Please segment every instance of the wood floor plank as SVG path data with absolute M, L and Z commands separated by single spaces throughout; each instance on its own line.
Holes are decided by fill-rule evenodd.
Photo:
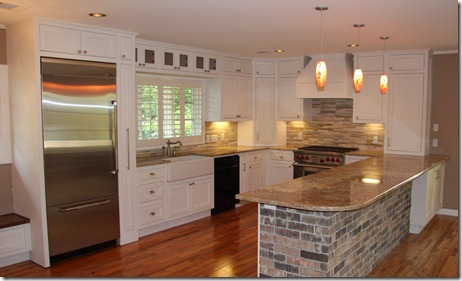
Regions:
M 0 276 L 7 277 L 257 277 L 257 250 L 258 212 L 256 203 L 250 203 L 230 211 L 143 237 L 139 241 L 123 246 L 115 246 L 53 263 L 50 268 L 45 269 L 30 261 L 0 268 Z M 381 262 L 368 277 L 459 277 L 459 264 L 458 243 L 459 239 L 458 218 L 437 215 L 419 235 L 410 235 L 388 255 Z

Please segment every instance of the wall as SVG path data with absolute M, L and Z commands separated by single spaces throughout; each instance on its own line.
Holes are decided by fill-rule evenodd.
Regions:
M 459 148 L 459 121 L 458 123 L 459 114 L 459 58 L 458 54 L 433 55 L 432 74 L 432 99 L 431 124 L 438 124 L 439 128 L 438 132 L 431 131 L 430 139 L 438 139 L 438 147 L 431 147 L 430 153 L 435 154 L 446 154 L 450 156 L 446 163 L 443 202 L 442 208 L 458 210 L 459 202 L 459 162 L 458 158 Z
M 0 215 L 14 212 L 13 211 L 13 202 L 12 187 L 11 168 L 11 164 L 0 165 Z M 6 29 L 0 28 L 0 64 L 7 64 L 6 55 Z
M 312 104 L 312 117 L 311 121 L 305 122 L 296 121 L 287 123 L 287 145 L 300 147 L 310 145 L 327 145 L 347 147 L 357 147 L 363 149 L 379 149 L 383 150 L 384 138 L 384 124 L 365 124 L 353 123 L 353 99 L 313 99 Z M 378 137 L 378 144 L 372 143 L 374 135 Z M 303 133 L 303 140 L 298 139 L 299 133 Z

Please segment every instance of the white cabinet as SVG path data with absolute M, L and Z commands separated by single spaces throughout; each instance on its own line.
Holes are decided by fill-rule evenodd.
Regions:
M 264 144 L 269 145 L 273 144 L 274 140 L 274 131 L 275 127 L 274 114 L 274 96 L 275 82 L 273 77 L 256 77 L 255 80 L 255 122 L 256 124 L 255 129 L 256 133 L 255 144 Z
M 190 67 L 189 62 L 191 56 L 189 51 L 181 49 L 171 48 L 166 49 L 164 48 L 161 53 L 162 53 L 161 68 L 164 69 L 168 70 L 185 71 L 190 71 Z
M 219 60 L 217 55 L 210 54 L 204 53 L 194 53 L 193 67 L 193 71 L 200 73 L 213 74 L 217 74 L 218 72 L 218 62 Z
M 298 59 L 285 59 L 278 61 L 278 74 L 281 76 L 298 76 L 301 72 L 303 68 L 303 62 L 301 58 L 296 58 Z
M 358 62 L 359 66 L 363 71 L 363 86 L 360 92 L 353 94 L 353 123 L 386 123 L 386 110 L 388 95 L 381 94 L 379 88 L 379 82 L 384 69 L 384 58 L 383 54 L 371 53 L 367 53 L 359 55 Z M 388 61 L 385 65 L 385 68 L 388 64 Z
M 268 151 L 269 157 L 267 177 L 267 185 L 279 184 L 280 183 L 293 179 L 293 167 L 294 157 L 292 151 L 281 151 Z
M 251 80 L 249 77 L 239 76 L 223 76 L 219 78 L 207 79 L 206 84 L 206 102 L 207 106 L 206 121 L 237 121 L 250 120 L 252 116 L 252 107 Z
M 0 164 L 11 163 L 11 143 L 10 120 L 10 116 L 9 107 L 10 109 L 8 86 L 8 65 L 0 65 Z
M 40 50 L 45 51 L 73 54 L 88 56 L 108 58 L 117 58 L 117 37 L 116 35 L 90 31 L 85 31 L 77 29 L 47 25 L 42 24 L 40 27 Z
M 265 165 L 264 152 L 254 152 L 248 153 L 240 154 L 240 177 L 241 181 L 240 188 L 240 193 L 255 190 L 261 188 L 265 186 L 265 180 L 264 176 L 265 174 L 264 163 Z
M 204 176 L 185 180 L 168 183 L 167 189 L 168 211 L 168 218 L 175 218 L 180 216 L 184 216 L 196 213 L 200 211 L 211 210 L 214 206 L 214 199 L 213 176 Z
M 256 61 L 255 64 L 255 74 L 258 75 L 275 75 L 275 62 L 273 61 Z
M 121 36 L 119 38 L 119 58 L 122 60 L 126 60 L 130 61 L 133 60 L 134 54 L 134 42 L 133 38 L 129 37 Z
M 411 202 L 410 223 L 410 233 L 418 234 L 434 216 L 441 207 L 442 203 L 442 198 L 441 198 L 443 182 L 444 168 L 444 164 L 438 164 L 413 181 L 412 186 Z
M 302 121 L 310 119 L 311 115 L 310 115 L 312 99 L 302 99 L 296 97 L 296 77 L 279 77 L 278 82 L 277 100 L 278 114 L 278 119 L 288 121 Z
M 388 108 L 387 121 L 385 133 L 385 153 L 405 154 L 414 155 L 424 155 L 428 152 L 429 146 L 429 114 L 428 75 L 428 66 L 429 60 L 427 51 L 410 53 L 390 53 L 389 58 L 390 66 Z
M 0 268 L 6 266 L 16 263 L 28 260 L 29 258 L 29 251 L 31 250 L 30 231 L 30 224 L 28 223 L 0 229 Z
M 384 123 L 386 118 L 385 107 L 388 96 L 380 94 L 379 85 L 379 81 L 382 73 L 371 73 L 363 71 L 363 87 L 359 93 L 354 93 L 353 108 L 353 123 Z
M 148 167 L 138 168 L 138 180 L 139 220 L 139 227 L 142 228 L 156 224 L 164 221 L 165 217 L 165 165 L 157 165 Z
M 224 56 L 223 59 L 223 72 L 227 74 L 244 74 L 251 75 L 252 71 L 252 64 L 251 60 L 240 58 Z
M 135 60 L 137 68 L 159 69 L 160 65 L 160 54 L 159 47 L 155 45 L 143 44 L 136 44 L 135 56 Z

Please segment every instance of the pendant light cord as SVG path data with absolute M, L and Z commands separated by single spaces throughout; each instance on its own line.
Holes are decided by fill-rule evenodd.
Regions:
M 321 20 L 320 27 L 321 27 L 320 30 L 320 37 L 321 53 L 321 61 L 323 57 L 323 8 L 321 8 L 321 18 L 320 22 Z

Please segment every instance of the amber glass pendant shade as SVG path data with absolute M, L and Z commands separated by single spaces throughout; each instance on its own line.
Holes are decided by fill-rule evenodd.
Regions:
M 317 62 L 316 69 L 316 73 L 315 75 L 317 87 L 323 88 L 326 84 L 327 76 L 327 68 L 325 62 L 326 61 L 321 60 Z
M 382 76 L 381 74 L 380 81 L 380 86 L 379 84 L 380 89 L 380 93 L 382 94 L 386 94 L 388 86 L 388 79 L 386 75 L 384 73 Z
M 355 92 L 359 93 L 361 91 L 363 83 L 363 74 L 362 70 L 358 68 L 359 69 L 356 69 L 354 73 L 354 77 L 353 81 L 354 87 Z

